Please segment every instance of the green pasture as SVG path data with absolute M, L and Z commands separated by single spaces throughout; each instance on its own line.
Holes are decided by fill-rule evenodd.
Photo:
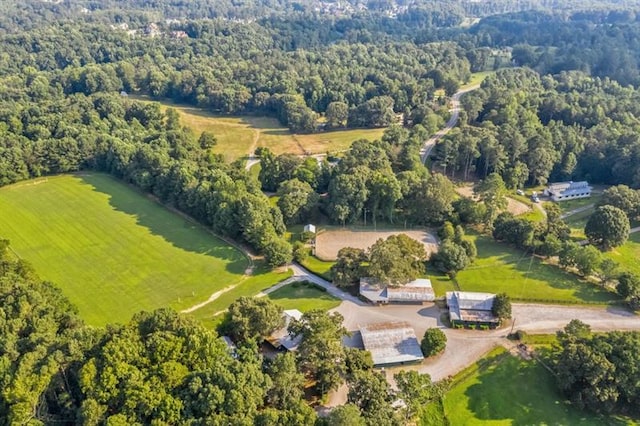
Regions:
M 457 384 L 445 394 L 443 401 L 444 413 L 449 424 L 454 425 L 604 425 L 621 425 L 634 424 L 629 420 L 609 416 L 605 417 L 580 410 L 568 403 L 558 389 L 553 375 L 535 360 L 527 361 L 504 353 L 504 349 L 491 352 L 488 357 L 478 362 L 475 367 L 466 371 L 469 375 Z
M 309 154 L 317 154 L 347 150 L 355 140 L 362 139 L 376 140 L 382 136 L 384 129 L 352 129 L 338 130 L 308 134 L 292 134 L 288 128 L 281 125 L 276 118 L 249 116 L 230 116 L 214 114 L 200 108 L 188 105 L 174 103 L 168 100 L 163 100 L 160 104 L 163 109 L 171 107 L 179 113 L 182 125 L 189 127 L 198 138 L 204 130 L 213 133 L 216 137 L 218 142 L 212 151 L 224 156 L 226 161 L 231 161 L 248 156 L 256 147 L 267 147 L 276 154 L 290 153 L 298 155 Z M 131 96 L 134 99 L 150 103 L 150 98 L 143 96 Z
M 230 304 L 240 297 L 249 297 L 254 296 L 266 289 L 292 276 L 292 270 L 271 270 L 263 261 L 257 261 L 252 275 L 243 280 L 241 284 L 222 294 L 217 298 L 211 302 L 192 312 L 188 315 L 198 320 L 206 326 L 213 327 L 219 323 L 224 317 L 220 314 L 226 310 Z
M 505 244 L 499 243 L 486 236 L 476 235 L 470 235 L 469 238 L 474 239 L 478 250 L 478 256 L 474 263 L 464 270 L 458 273 L 456 280 L 461 290 L 496 293 L 505 292 L 515 299 L 545 302 L 570 303 L 590 302 L 605 303 L 617 300 L 617 296 L 595 285 L 581 281 L 574 275 L 564 271 L 555 266 L 544 263 L 537 257 L 528 255 Z
M 640 275 L 640 233 L 634 233 L 629 236 L 628 241 L 623 245 L 605 253 L 606 256 L 619 263 L 622 269 Z
M 299 309 L 302 313 L 315 309 L 319 309 L 327 311 L 336 307 L 342 302 L 314 285 L 303 282 L 297 282 L 285 286 L 267 295 L 272 301 L 286 309 Z
M 125 322 L 137 311 L 168 307 L 181 310 L 205 300 L 214 292 L 241 282 L 248 262 L 241 252 L 211 234 L 203 228 L 186 220 L 120 182 L 107 175 L 93 173 L 52 177 L 24 182 L 0 188 L 0 237 L 9 239 L 17 254 L 32 263 L 41 277 L 57 284 L 90 325 L 103 325 L 109 322 Z
M 460 87 L 461 90 L 464 90 L 474 86 L 480 84 L 489 76 L 495 74 L 495 71 L 484 71 L 480 72 L 472 73 L 470 78 L 469 81 Z

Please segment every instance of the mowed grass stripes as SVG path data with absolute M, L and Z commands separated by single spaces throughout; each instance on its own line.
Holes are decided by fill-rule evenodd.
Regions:
M 248 262 L 241 252 L 194 224 L 187 221 L 108 175 L 92 173 L 51 177 L 11 185 L 0 189 L 0 237 L 9 239 L 14 250 L 18 255 L 32 263 L 42 278 L 56 283 L 76 306 L 87 323 L 94 325 L 103 325 L 110 322 L 125 322 L 137 311 L 168 307 L 180 310 L 207 299 L 211 294 L 221 289 L 241 282 Z

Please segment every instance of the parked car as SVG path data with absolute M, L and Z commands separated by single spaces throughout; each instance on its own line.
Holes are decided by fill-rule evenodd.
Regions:
M 531 198 L 532 201 L 536 203 L 539 203 L 540 201 L 539 197 L 536 195 L 532 195 Z
M 525 194 L 525 192 L 521 189 L 517 189 L 516 192 L 517 195 L 524 196 Z

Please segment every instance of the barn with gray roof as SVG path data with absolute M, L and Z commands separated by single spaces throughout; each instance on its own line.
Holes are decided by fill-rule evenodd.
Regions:
M 371 352 L 374 366 L 396 365 L 401 364 L 419 362 L 424 358 L 417 338 L 414 330 L 409 323 L 400 321 L 401 322 L 387 322 L 367 325 L 360 328 L 363 344 L 365 349 Z
M 495 298 L 495 294 L 488 293 L 468 292 L 454 291 L 446 293 L 446 302 L 449 310 L 450 320 L 453 325 L 480 325 L 497 326 L 500 319 L 493 315 L 492 310 Z

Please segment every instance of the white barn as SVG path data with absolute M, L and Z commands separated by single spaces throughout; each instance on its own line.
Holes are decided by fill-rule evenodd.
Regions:
M 590 197 L 593 188 L 585 181 L 576 182 L 570 181 L 568 182 L 562 182 L 549 184 L 547 188 L 544 190 L 544 194 L 550 197 L 554 202 Z

